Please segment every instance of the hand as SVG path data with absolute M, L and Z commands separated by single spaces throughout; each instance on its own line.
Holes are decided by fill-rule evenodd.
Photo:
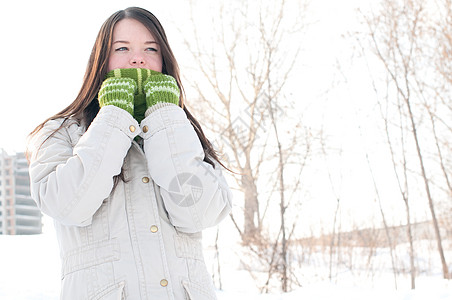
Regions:
M 146 102 L 147 108 L 151 107 L 159 102 L 174 103 L 172 104 L 178 105 L 179 103 L 180 91 L 176 81 L 173 77 L 165 74 L 157 73 L 159 74 L 153 74 L 144 82 L 143 89 L 146 96 Z
M 128 68 L 126 69 L 119 69 L 111 70 L 111 71 L 107 73 L 105 78 L 130 78 L 135 80 L 137 84 L 137 89 L 134 94 L 138 95 L 144 93 L 143 90 L 143 84 L 148 77 L 152 75 L 161 74 L 158 72 L 153 70 L 140 68 Z
M 137 89 L 137 84 L 134 79 L 128 78 L 106 78 L 103 83 L 98 94 L 99 107 L 102 107 L 108 105 L 113 105 L 123 109 L 129 112 L 133 117 L 134 109 L 134 95 Z

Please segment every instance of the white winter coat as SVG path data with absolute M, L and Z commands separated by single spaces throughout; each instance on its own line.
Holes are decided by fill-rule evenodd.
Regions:
M 218 165 L 214 168 L 203 161 L 204 153 L 197 135 L 182 109 L 175 105 L 168 104 L 150 113 L 140 124 L 127 112 L 114 106 L 103 107 L 87 130 L 83 125 L 71 120 L 65 122 L 64 127 L 42 144 L 47 137 L 62 124 L 62 119 L 47 122 L 30 144 L 32 153 L 30 165 L 31 190 L 32 196 L 42 211 L 54 219 L 59 243 L 62 262 L 62 299 L 158 299 L 217 299 L 203 259 L 201 239 L 201 231 L 207 227 L 215 225 L 229 213 L 231 208 L 231 193 Z M 122 168 L 126 182 L 120 180 L 115 189 L 113 178 L 120 173 Z M 133 139 L 138 135 L 143 138 L 141 146 Z

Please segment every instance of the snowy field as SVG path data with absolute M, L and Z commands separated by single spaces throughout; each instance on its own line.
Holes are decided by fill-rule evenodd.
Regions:
M 248 300 L 252 299 L 261 300 L 292 300 L 296 299 L 323 300 L 332 299 L 367 300 L 452 300 L 452 281 L 442 280 L 440 276 L 418 277 L 417 282 L 417 289 L 413 291 L 406 287 L 395 290 L 391 281 L 391 274 L 386 275 L 387 282 L 383 279 L 379 282 L 375 283 L 373 288 L 358 286 L 356 278 L 352 279 L 347 283 L 342 280 L 341 284 L 333 284 L 326 280 L 315 280 L 311 283 L 290 293 L 282 294 L 259 294 L 247 271 L 237 270 L 237 263 L 222 267 L 222 279 L 224 290 L 218 292 L 218 300 Z M 59 289 L 59 275 L 60 269 L 57 243 L 52 234 L 44 234 L 33 236 L 0 236 L 0 300 L 37 300 L 58 299 Z M 304 273 L 304 278 L 310 275 Z M 311 272 L 307 268 L 305 272 Z

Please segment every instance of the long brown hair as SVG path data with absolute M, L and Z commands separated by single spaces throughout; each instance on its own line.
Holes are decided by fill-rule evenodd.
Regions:
M 168 42 L 164 29 L 158 20 L 153 14 L 146 10 L 138 7 L 130 7 L 126 9 L 118 11 L 109 17 L 102 26 L 98 34 L 88 62 L 81 89 L 76 98 L 71 104 L 61 111 L 53 116 L 47 119 L 35 128 L 30 134 L 30 137 L 34 135 L 41 129 L 47 121 L 62 118 L 66 121 L 68 118 L 72 118 L 83 124 L 88 128 L 91 123 L 99 111 L 99 104 L 97 100 L 97 95 L 107 72 L 109 54 L 111 49 L 112 43 L 113 31 L 116 24 L 121 20 L 128 18 L 137 20 L 145 26 L 152 34 L 159 44 L 162 57 L 162 73 L 169 75 L 175 78 L 180 89 L 181 93 L 179 102 L 179 106 L 183 109 L 195 130 L 204 150 L 205 156 L 204 160 L 213 166 L 215 166 L 212 159 L 216 160 L 219 164 L 225 167 L 219 160 L 218 155 L 210 142 L 205 136 L 199 123 L 188 110 L 185 106 L 185 95 L 180 76 L 180 71 L 176 60 Z M 54 133 L 63 127 L 65 122 L 59 127 Z

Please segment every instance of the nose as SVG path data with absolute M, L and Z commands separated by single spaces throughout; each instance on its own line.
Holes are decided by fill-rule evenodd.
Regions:
M 130 64 L 133 66 L 144 66 L 145 62 L 144 58 L 143 57 L 138 55 L 134 55 L 130 60 Z

